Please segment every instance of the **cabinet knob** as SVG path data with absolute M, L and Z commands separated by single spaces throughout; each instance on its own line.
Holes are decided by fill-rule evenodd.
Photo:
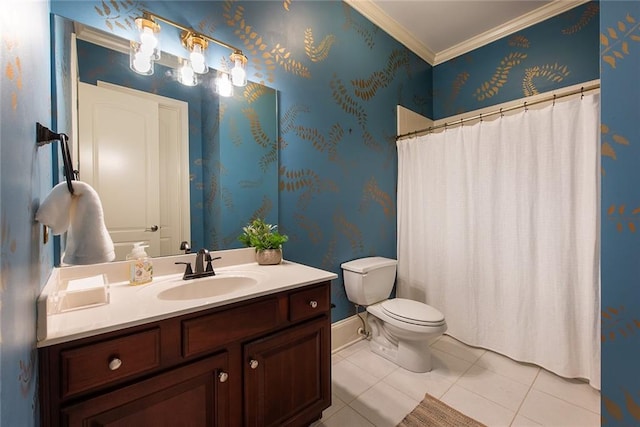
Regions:
M 224 372 L 221 372 L 218 374 L 219 382 L 223 383 L 227 381 L 229 376 L 228 373 Z
M 318 305 L 317 301 L 313 300 L 309 302 L 310 307 L 316 309 Z
M 120 368 L 122 364 L 122 360 L 116 357 L 115 357 L 110 360 L 108 365 L 110 370 L 113 371 L 114 371 Z
M 256 369 L 258 367 L 259 363 L 257 360 L 253 359 L 251 361 L 250 359 L 249 365 L 251 369 Z

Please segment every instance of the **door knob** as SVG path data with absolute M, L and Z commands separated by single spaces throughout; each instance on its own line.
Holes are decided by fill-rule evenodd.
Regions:
M 228 379 L 228 373 L 224 372 L 221 372 L 218 374 L 219 382 L 223 383 L 227 381 Z
M 313 300 L 309 302 L 310 307 L 316 309 L 318 305 L 317 301 Z
M 145 231 L 146 232 L 154 232 L 158 231 L 159 227 L 156 225 L 151 226 L 150 228 L 146 228 Z
M 256 369 L 258 367 L 259 363 L 257 360 L 253 359 L 249 362 L 250 369 Z

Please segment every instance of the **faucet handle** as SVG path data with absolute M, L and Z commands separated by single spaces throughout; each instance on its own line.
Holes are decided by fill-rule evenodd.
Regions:
M 187 265 L 186 266 L 184 276 L 191 275 L 193 274 L 192 268 L 190 262 L 175 262 L 176 265 L 181 264 Z
M 209 257 L 207 261 L 206 272 L 211 272 L 215 271 L 213 270 L 212 261 L 217 260 L 223 258 L 220 256 L 212 258 L 209 254 Z M 215 274 L 216 273 L 212 274 L 215 275 Z

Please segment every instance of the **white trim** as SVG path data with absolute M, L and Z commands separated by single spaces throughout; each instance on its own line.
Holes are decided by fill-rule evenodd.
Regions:
M 392 18 L 371 0 L 344 0 L 347 4 L 360 13 L 369 20 L 416 54 L 428 63 L 433 64 L 436 54 L 414 36 L 404 27 Z
M 568 1 L 554 1 L 510 21 L 504 24 L 440 52 L 436 53 L 435 60 L 432 64 L 434 66 L 481 47 L 512 34 L 565 12 L 590 0 L 570 0 Z
M 386 32 L 431 65 L 434 66 L 466 53 L 553 17 L 589 1 L 590 0 L 558 0 L 548 3 L 541 7 L 488 31 L 440 52 L 435 53 L 431 50 L 379 7 L 375 4 L 374 0 L 343 0 L 350 6 Z
M 358 329 L 362 327 L 362 323 L 356 314 L 352 316 L 341 320 L 331 324 L 331 345 L 332 353 L 335 353 L 363 339 L 363 336 L 358 334 Z

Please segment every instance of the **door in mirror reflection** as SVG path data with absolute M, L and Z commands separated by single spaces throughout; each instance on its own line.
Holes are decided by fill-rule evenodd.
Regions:
M 171 255 L 183 240 L 189 241 L 189 212 L 183 212 L 185 205 L 177 201 L 187 199 L 188 186 L 181 185 L 181 168 L 188 168 L 188 160 L 183 163 L 175 161 L 189 155 L 181 152 L 188 134 L 187 104 L 183 102 L 144 93 L 113 85 L 100 85 L 96 86 L 79 83 L 79 155 L 81 179 L 93 186 L 102 198 L 106 226 L 114 242 L 117 260 L 123 260 L 134 242 L 141 241 L 149 242 L 147 253 L 152 256 Z

